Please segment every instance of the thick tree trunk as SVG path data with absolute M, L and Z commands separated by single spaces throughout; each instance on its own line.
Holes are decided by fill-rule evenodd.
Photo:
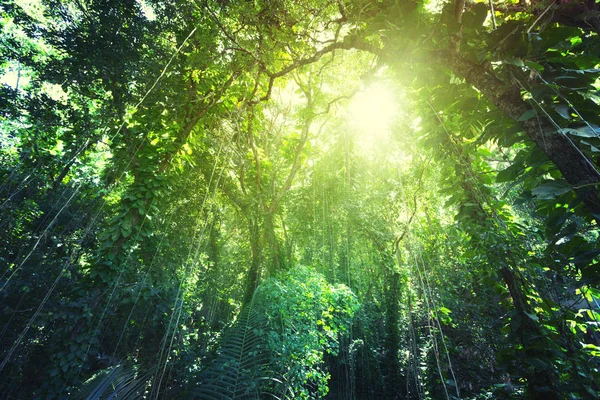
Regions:
M 594 165 L 568 137 L 557 130 L 545 116 L 538 115 L 521 123 L 522 128 L 527 134 L 558 168 L 564 177 L 576 190 L 578 195 L 595 217 L 600 218 L 600 193 L 596 184 L 600 184 L 600 173 Z M 455 54 L 450 54 L 444 61 L 448 62 L 455 73 L 465 78 L 467 82 L 475 87 L 495 105 L 512 119 L 516 121 L 526 112 L 533 109 L 521 98 L 520 89 L 515 83 L 501 81 L 482 65 L 471 62 Z

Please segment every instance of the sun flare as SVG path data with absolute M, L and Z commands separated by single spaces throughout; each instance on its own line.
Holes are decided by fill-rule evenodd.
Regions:
M 348 108 L 348 114 L 351 125 L 355 128 L 358 134 L 358 140 L 360 145 L 366 147 L 371 147 L 375 144 L 385 142 L 389 138 L 391 125 L 397 114 L 398 106 L 394 91 L 383 83 L 378 82 L 369 85 L 355 95 Z

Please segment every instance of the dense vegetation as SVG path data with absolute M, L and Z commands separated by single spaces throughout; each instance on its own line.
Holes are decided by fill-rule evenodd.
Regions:
M 600 229 L 600 5 L 593 0 L 447 0 L 4 0 L 0 5 L 0 330 L 0 399 L 128 398 L 198 399 L 315 398 L 342 399 L 591 399 L 600 397 Z

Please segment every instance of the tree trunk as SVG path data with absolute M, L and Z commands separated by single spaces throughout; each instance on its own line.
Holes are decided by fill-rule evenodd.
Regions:
M 250 219 L 249 222 L 250 237 L 251 257 L 251 264 L 248 272 L 245 292 L 243 300 L 243 304 L 249 304 L 259 283 L 262 254 L 262 249 L 260 241 L 259 224 L 255 219 Z
M 385 352 L 386 375 L 385 376 L 385 398 L 391 400 L 395 400 L 399 398 L 400 376 L 400 365 L 398 357 L 400 346 L 399 315 L 400 281 L 400 273 L 394 269 L 390 271 L 389 282 L 389 287 L 386 302 L 386 323 Z
M 218 242 L 220 234 L 220 223 L 219 218 L 217 215 L 212 222 L 209 230 L 208 247 L 208 258 L 215 268 L 219 262 L 219 246 Z
M 273 221 L 274 216 L 271 212 L 267 212 L 264 217 L 265 233 L 265 237 L 268 247 L 270 254 L 270 262 L 268 265 L 268 274 L 271 275 L 280 270 L 281 267 L 279 245 L 275 232 L 274 222 Z
M 525 349 L 525 353 L 528 360 L 534 360 L 538 359 L 543 360 L 549 358 L 545 350 L 539 348 L 539 342 L 543 339 L 543 334 L 538 323 L 532 319 L 534 315 L 522 291 L 521 285 L 518 278 L 512 270 L 507 266 L 500 270 L 502 277 L 508 288 L 516 312 L 520 319 L 518 326 L 515 331 Z M 526 373 L 528 398 L 532 400 L 560 400 L 561 398 L 558 393 L 554 388 L 554 382 L 558 379 L 551 371 L 552 365 L 545 368 L 533 368 L 533 371 Z

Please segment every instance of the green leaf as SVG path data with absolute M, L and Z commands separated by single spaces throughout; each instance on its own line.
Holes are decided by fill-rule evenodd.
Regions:
M 600 137 L 600 127 L 593 125 L 587 126 L 573 128 L 565 128 L 561 129 L 561 133 L 566 134 L 587 138 L 591 138 Z
M 582 140 L 581 143 L 589 146 L 591 151 L 594 153 L 599 153 L 600 151 L 600 149 L 594 145 L 588 142 L 589 141 Z
M 131 228 L 127 229 L 123 227 L 121 229 L 121 234 L 126 238 L 130 236 L 131 234 Z
M 537 187 L 532 190 L 532 194 L 537 198 L 543 200 L 548 200 L 553 199 L 574 189 L 566 181 L 561 179 L 547 182 Z
M 504 60 L 503 63 L 520 67 L 524 67 L 525 65 L 522 59 L 518 58 L 511 58 Z
M 538 358 L 529 358 L 528 360 L 527 358 L 527 363 L 533 367 L 538 369 L 542 369 L 543 370 L 548 369 L 548 363 L 545 362 Z
M 496 182 L 500 183 L 507 182 L 511 182 L 515 180 L 523 171 L 523 165 L 520 163 L 514 164 L 503 170 L 499 171 L 496 177 Z
M 117 240 L 119 237 L 120 233 L 119 229 L 115 227 L 116 228 L 112 228 L 112 233 L 111 238 L 113 242 Z
M 525 112 L 516 120 L 520 122 L 526 121 L 530 119 L 535 117 L 537 114 L 537 112 L 533 109 Z
M 121 233 L 125 238 L 130 236 L 132 231 L 132 221 L 130 216 L 127 217 L 123 222 L 120 229 Z
M 543 41 L 543 45 L 548 48 L 552 47 L 559 48 L 563 48 L 565 45 L 568 49 L 572 46 L 570 41 L 566 40 L 581 34 L 579 28 L 562 26 L 551 26 L 542 31 L 540 35 Z
M 526 312 L 524 312 L 530 319 L 537 322 L 538 320 L 539 322 L 539 318 L 534 314 Z
M 540 72 L 544 71 L 545 67 L 542 65 L 538 63 L 531 61 L 525 61 L 524 65 L 525 64 L 528 67 L 536 71 Z
M 453 312 L 451 310 L 443 306 L 438 309 L 439 311 L 440 312 L 447 315 Z
M 562 118 L 567 119 L 571 119 L 570 111 L 570 107 L 568 105 L 564 104 L 557 104 L 553 105 L 553 108 Z

